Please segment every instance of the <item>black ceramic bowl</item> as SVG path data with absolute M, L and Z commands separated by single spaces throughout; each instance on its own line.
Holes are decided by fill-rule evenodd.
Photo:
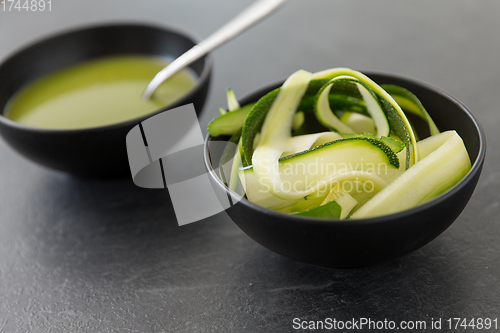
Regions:
M 0 114 L 0 134 L 17 151 L 29 159 L 47 167 L 82 176 L 109 176 L 124 175 L 130 172 L 128 164 L 125 139 L 128 131 L 141 121 L 163 111 L 192 102 L 198 114 L 202 109 L 208 92 L 212 62 L 211 56 L 207 55 L 190 65 L 199 78 L 195 87 L 177 101 L 148 115 L 131 120 L 106 126 L 72 130 L 54 130 L 31 127 L 11 121 Z M 36 43 L 14 54 L 0 65 L 0 113 L 4 110 L 7 102 L 22 87 L 35 79 L 65 67 L 93 58 L 110 55 L 127 54 L 139 54 L 177 57 L 196 44 L 197 39 L 175 29 L 134 24 L 115 24 L 81 29 L 61 34 Z
M 229 208 L 227 212 L 237 226 L 253 239 L 270 250 L 290 258 L 309 263 L 331 267 L 359 267 L 381 262 L 407 254 L 423 246 L 438 236 L 452 224 L 465 207 L 473 192 L 481 172 L 485 156 L 485 136 L 481 127 L 471 113 L 459 101 L 431 86 L 410 79 L 387 75 L 368 73 L 367 75 L 380 84 L 395 84 L 406 88 L 416 94 L 433 118 L 441 131 L 455 129 L 461 136 L 471 157 L 472 169 L 458 184 L 440 196 L 420 206 L 394 214 L 373 218 L 339 221 L 332 221 L 289 215 L 267 209 L 243 199 Z M 235 198 L 235 194 L 227 188 L 213 170 L 218 166 L 218 156 L 211 155 L 210 146 L 216 141 L 208 135 L 205 144 L 205 163 L 215 190 Z M 260 90 L 244 99 L 241 104 L 253 102 L 279 85 L 275 85 Z

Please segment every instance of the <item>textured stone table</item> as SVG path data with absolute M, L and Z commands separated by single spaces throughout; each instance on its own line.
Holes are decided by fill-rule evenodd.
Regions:
M 345 270 L 328 269 L 295 262 L 268 251 L 243 234 L 224 213 L 200 222 L 178 228 L 167 191 L 139 189 L 129 180 L 83 180 L 41 168 L 25 160 L 0 141 L 0 332 L 290 332 L 294 317 L 306 320 L 368 318 L 375 320 L 426 320 L 429 326 L 432 318 L 467 317 L 500 317 L 500 227 L 499 223 L 500 147 L 500 19 L 500 2 L 493 0 L 390 1 L 290 0 L 288 4 L 271 18 L 214 52 L 215 64 L 212 90 L 200 123 L 205 126 L 225 103 L 224 89 L 230 85 L 240 97 L 263 85 L 284 78 L 298 68 L 314 71 L 340 66 L 405 75 L 428 82 L 455 96 L 467 105 L 479 119 L 487 133 L 488 153 L 485 168 L 475 193 L 465 211 L 446 232 L 425 247 L 403 258 L 368 268 Z M 250 1 L 195 0 L 151 1 L 70 1 L 52 0 L 52 13 L 0 12 L 0 59 L 4 58 L 22 45 L 65 28 L 111 21 L 136 21 L 179 26 L 204 37 L 245 7 Z

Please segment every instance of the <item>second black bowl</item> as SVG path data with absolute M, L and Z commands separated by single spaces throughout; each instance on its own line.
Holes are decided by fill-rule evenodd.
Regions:
M 197 83 L 189 92 L 173 103 L 148 115 L 127 121 L 105 126 L 72 130 L 52 130 L 26 126 L 10 120 L 0 114 L 0 134 L 15 150 L 29 159 L 44 166 L 82 176 L 109 176 L 124 175 L 130 172 L 128 164 L 125 138 L 130 129 L 142 121 L 160 112 L 186 104 L 193 103 L 197 113 L 201 113 L 208 92 L 212 63 L 212 56 L 208 55 L 189 65 L 198 77 Z M 0 112 L 15 93 L 25 85 L 38 78 L 63 68 L 94 58 L 111 55 L 132 54 L 141 54 L 176 58 L 197 43 L 197 39 L 175 29 L 135 24 L 115 24 L 81 29 L 61 34 L 36 43 L 16 53 L 0 65 Z
M 374 264 L 407 254 L 423 246 L 438 236 L 451 225 L 464 209 L 474 190 L 481 172 L 484 161 L 486 149 L 484 132 L 474 117 L 466 107 L 452 97 L 431 86 L 410 79 L 381 74 L 366 73 L 379 84 L 393 84 L 401 86 L 413 92 L 421 101 L 441 131 L 455 129 L 463 139 L 472 162 L 472 168 L 462 180 L 449 190 L 431 201 L 411 209 L 397 213 L 373 218 L 333 221 L 290 215 L 264 208 L 244 199 L 231 206 L 227 212 L 236 225 L 250 237 L 265 247 L 284 256 L 304 262 L 330 267 L 358 267 Z M 211 178 L 214 189 L 219 195 L 229 195 L 235 202 L 239 196 L 227 188 L 214 170 L 218 167 L 219 157 L 211 153 L 210 147 L 214 139 L 207 135 L 205 146 L 205 164 Z M 260 90 L 244 99 L 241 104 L 253 102 L 281 84 L 277 84 Z

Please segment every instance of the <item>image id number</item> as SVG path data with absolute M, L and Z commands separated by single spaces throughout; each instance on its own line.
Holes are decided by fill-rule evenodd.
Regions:
M 51 11 L 51 0 L 5 0 L 1 3 L 1 7 L 4 12 L 17 11 L 23 11 L 32 12 L 41 11 L 39 12 L 46 11 Z

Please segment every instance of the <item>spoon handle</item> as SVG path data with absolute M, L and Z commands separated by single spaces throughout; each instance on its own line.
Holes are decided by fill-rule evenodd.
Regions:
M 204 40 L 197 44 L 180 56 L 167 66 L 157 73 L 147 86 L 143 94 L 143 99 L 149 99 L 158 86 L 168 78 L 214 49 L 233 38 L 275 10 L 287 0 L 258 0 L 251 5 L 238 15 Z

